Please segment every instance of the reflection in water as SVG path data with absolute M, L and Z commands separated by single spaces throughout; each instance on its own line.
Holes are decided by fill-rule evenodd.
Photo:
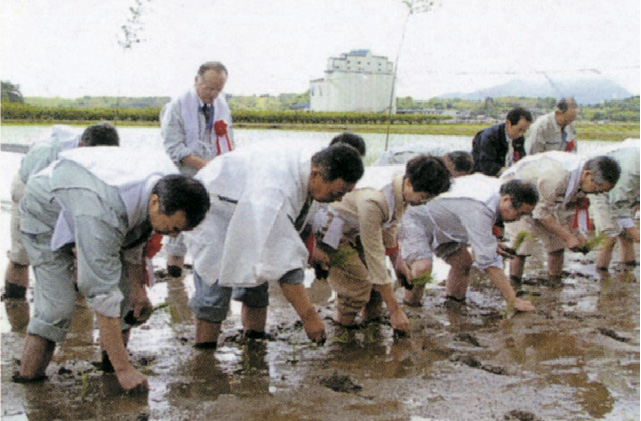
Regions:
M 224 371 L 219 368 L 219 362 L 212 351 L 203 351 L 196 351 L 191 359 L 185 362 L 179 371 L 179 378 L 184 379 L 181 381 L 174 381 L 168 384 L 166 398 L 172 406 L 190 406 L 188 402 L 193 401 L 194 406 L 205 400 L 214 400 L 222 394 L 226 394 L 231 393 L 231 389 L 229 377 Z
M 94 360 L 94 350 L 92 345 L 94 344 L 94 312 L 89 308 L 85 299 L 80 293 L 77 293 L 75 306 L 70 329 L 65 340 L 59 346 L 59 353 L 64 354 L 64 359 L 83 360 Z
M 184 286 L 185 279 L 180 278 L 168 277 L 167 280 L 167 295 L 166 302 L 170 305 L 171 323 L 191 323 L 192 319 L 192 313 L 188 306 L 189 298 Z

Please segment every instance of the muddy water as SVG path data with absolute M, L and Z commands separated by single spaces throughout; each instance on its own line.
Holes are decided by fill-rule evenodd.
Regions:
M 332 323 L 331 293 L 325 281 L 309 281 L 308 290 L 328 325 L 328 342 L 321 347 L 309 343 L 294 313 L 275 286 L 272 290 L 268 322 L 269 340 L 245 342 L 239 334 L 240 322 L 237 308 L 224 325 L 224 337 L 216 352 L 195 350 L 188 299 L 192 292 L 189 272 L 183 280 L 164 277 L 151 290 L 153 304 L 170 303 L 153 314 L 148 324 L 133 330 L 129 350 L 136 367 L 148 375 L 151 389 L 147 395 L 129 396 L 121 392 L 114 374 L 104 374 L 97 366 L 100 357 L 94 320 L 82 297 L 78 297 L 72 332 L 56 353 L 47 373 L 50 379 L 42 384 L 20 385 L 10 382 L 10 375 L 17 369 L 29 310 L 24 303 L 2 302 L 2 420 L 83 420 L 87 419 L 154 420 L 489 420 L 570 420 L 595 419 L 628 420 L 639 419 L 639 269 L 614 270 L 605 278 L 594 272 L 594 255 L 568 254 L 563 287 L 553 288 L 534 285 L 535 278 L 545 275 L 540 258 L 527 261 L 527 281 L 521 289 L 537 306 L 535 314 L 510 313 L 484 275 L 474 272 L 466 306 L 445 307 L 442 285 L 426 290 L 422 308 L 406 308 L 413 328 L 410 338 L 394 338 L 388 319 L 353 330 L 345 330 Z M 442 280 L 447 269 L 439 265 L 435 277 Z

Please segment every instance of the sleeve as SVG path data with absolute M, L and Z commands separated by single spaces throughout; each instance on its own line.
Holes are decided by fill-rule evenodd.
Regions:
M 477 211 L 458 214 L 462 221 L 468 234 L 468 238 L 471 246 L 474 252 L 475 260 L 480 269 L 484 270 L 490 267 L 494 267 L 503 268 L 502 258 L 497 252 L 497 240 L 491 231 L 494 224 L 494 214 L 483 205 L 483 208 Z
M 409 266 L 416 261 L 426 259 L 432 258 L 433 254 L 431 248 L 426 225 L 423 222 L 418 210 L 424 206 L 417 206 L 409 209 L 402 218 L 399 230 L 399 244 L 402 257 Z
M 479 141 L 479 160 L 478 165 L 482 173 L 491 176 L 495 176 L 503 166 L 497 164 L 497 152 L 494 138 L 489 130 L 484 130 L 481 134 Z
M 531 155 L 545 151 L 544 147 L 544 143 L 541 139 L 543 130 L 542 125 L 540 121 L 535 122 L 530 128 L 526 137 L 525 147 L 527 155 Z
M 562 175 L 558 172 L 553 170 L 543 171 L 541 175 L 536 182 L 536 184 L 539 194 L 539 201 L 532 214 L 533 219 L 545 219 L 549 217 L 555 217 L 557 205 L 559 204 L 559 197 L 563 197 L 569 181 L 569 174 L 566 173 Z
M 33 149 L 25 155 L 20 164 L 19 173 L 20 177 L 25 184 L 31 176 L 37 173 L 48 166 L 50 164 L 57 159 L 57 153 L 59 149 L 49 146 L 41 146 Z
M 608 198 L 608 193 L 601 193 L 599 194 L 589 196 L 590 204 L 590 208 L 593 214 L 596 228 L 598 233 L 604 233 L 610 237 L 618 235 L 620 232 L 620 228 L 614 219 Z
M 621 175 L 617 183 L 609 193 L 609 202 L 612 208 L 613 217 L 617 219 L 629 218 L 631 213 L 631 209 L 639 200 L 640 177 L 638 149 L 633 157 L 625 157 L 627 162 L 621 161 L 622 167 Z
M 358 212 L 360 237 L 363 248 L 365 260 L 368 270 L 371 282 L 375 284 L 386 284 L 390 282 L 386 267 L 386 260 L 383 233 L 384 212 L 376 201 L 371 199 L 366 199 L 359 202 L 357 206 Z
M 163 144 L 167 153 L 173 162 L 177 165 L 187 156 L 193 152 L 186 146 L 186 136 L 184 126 L 180 112 L 180 106 L 178 101 L 172 101 L 164 107 L 161 113 L 161 135 L 163 139 Z

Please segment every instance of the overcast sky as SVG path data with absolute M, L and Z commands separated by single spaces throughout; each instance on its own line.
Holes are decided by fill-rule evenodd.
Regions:
M 515 78 L 528 79 L 544 78 L 542 72 L 552 79 L 604 76 L 615 80 L 634 94 L 639 94 L 640 9 L 638 0 L 543 0 L 525 1 L 503 0 L 441 0 L 428 12 L 409 16 L 402 44 L 407 7 L 398 0 L 143 0 L 142 21 L 138 34 L 142 41 L 125 50 L 118 43 L 136 0 L 2 0 L 0 11 L 0 77 L 21 86 L 24 95 L 74 97 L 86 95 L 174 96 L 190 87 L 199 63 L 209 60 L 223 61 L 230 73 L 225 91 L 236 95 L 301 93 L 308 89 L 310 80 L 323 77 L 328 58 L 355 49 L 366 49 L 395 61 L 399 51 L 397 91 L 399 95 L 426 98 L 448 92 L 465 92 L 487 87 Z

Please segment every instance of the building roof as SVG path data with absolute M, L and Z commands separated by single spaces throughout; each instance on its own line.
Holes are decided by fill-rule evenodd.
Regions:
M 369 52 L 369 50 L 367 49 L 359 49 L 357 50 L 353 50 L 348 53 L 348 55 L 353 56 L 367 56 Z

